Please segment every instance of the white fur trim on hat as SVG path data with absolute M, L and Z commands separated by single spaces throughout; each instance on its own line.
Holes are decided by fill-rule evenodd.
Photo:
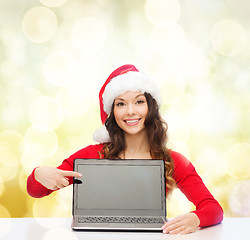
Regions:
M 149 78 L 144 74 L 140 72 L 134 71 L 130 71 L 128 72 L 117 76 L 112 79 L 108 85 L 107 85 L 103 94 L 103 108 L 104 110 L 108 115 L 111 111 L 111 109 L 114 99 L 120 95 L 128 91 L 132 91 L 134 92 L 139 91 L 143 93 L 147 92 L 151 94 L 153 98 L 157 101 L 158 105 L 160 105 L 160 96 L 159 91 L 153 82 L 149 80 Z
M 97 142 L 102 143 L 110 142 L 111 140 L 111 139 L 107 130 L 105 126 L 103 125 L 102 127 L 96 130 L 95 131 L 93 135 L 93 139 Z

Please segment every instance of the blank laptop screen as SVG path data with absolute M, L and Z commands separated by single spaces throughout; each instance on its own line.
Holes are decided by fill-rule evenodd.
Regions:
M 117 210 L 121 209 L 130 210 L 148 210 L 146 209 L 155 210 L 162 209 L 161 183 L 162 181 L 161 167 L 153 165 L 152 166 L 132 165 L 104 165 L 100 164 L 96 165 L 88 165 L 80 164 L 78 167 L 78 171 L 82 173 L 83 177 L 82 178 L 83 183 L 78 185 L 77 204 L 78 209 L 97 209 Z

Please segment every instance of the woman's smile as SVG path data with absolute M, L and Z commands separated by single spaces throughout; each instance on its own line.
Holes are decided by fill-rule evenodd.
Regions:
M 124 121 L 127 125 L 132 126 L 134 126 L 138 124 L 141 119 L 142 118 L 138 118 L 136 119 L 125 119 Z

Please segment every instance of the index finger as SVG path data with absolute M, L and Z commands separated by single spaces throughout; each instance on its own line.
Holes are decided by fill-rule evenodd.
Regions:
M 65 176 L 78 177 L 82 177 L 82 174 L 74 171 L 67 171 L 61 170 L 64 177 Z

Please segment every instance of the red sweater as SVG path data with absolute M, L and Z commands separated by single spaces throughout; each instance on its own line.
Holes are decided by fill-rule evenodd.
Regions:
M 174 163 L 174 172 L 173 177 L 176 182 L 178 187 L 192 203 L 196 206 L 196 210 L 192 211 L 199 217 L 200 221 L 200 227 L 208 226 L 220 223 L 223 218 L 223 211 L 221 207 L 208 190 L 200 177 L 197 173 L 194 167 L 191 162 L 187 160 L 184 156 L 177 152 L 173 151 L 171 153 Z M 78 151 L 62 162 L 62 163 L 57 169 L 73 171 L 73 163 L 74 159 L 79 158 L 86 158 L 84 159 L 93 158 L 100 158 L 98 153 L 103 147 L 102 143 L 97 145 L 91 145 Z M 34 174 L 35 168 L 29 177 L 28 176 L 27 183 L 27 190 L 30 196 L 34 197 L 39 198 L 46 196 L 53 192 L 42 185 L 35 179 Z M 70 184 L 72 184 L 73 178 L 69 177 Z

